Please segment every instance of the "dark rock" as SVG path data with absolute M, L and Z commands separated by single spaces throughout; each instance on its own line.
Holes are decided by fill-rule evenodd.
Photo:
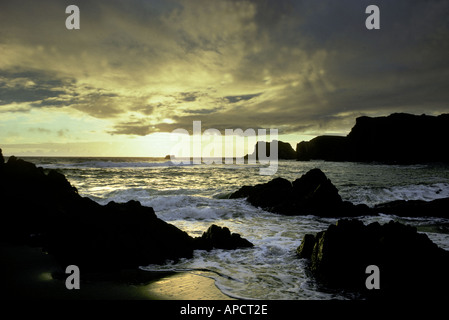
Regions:
M 303 258 L 310 259 L 312 255 L 316 240 L 315 241 L 315 236 L 311 234 L 306 234 L 303 239 L 300 245 L 297 249 L 297 253 L 299 257 L 299 258 Z
M 155 263 L 161 263 L 168 259 L 174 260 L 184 257 L 191 257 L 195 248 L 193 238 L 183 231 L 159 219 L 152 208 L 143 206 L 137 201 L 122 203 L 111 202 L 104 206 L 88 198 L 81 197 L 62 173 L 52 170 L 47 173 L 33 164 L 12 156 L 7 163 L 2 165 L 0 172 L 0 199 L 1 207 L 0 240 L 11 243 L 30 244 L 41 247 L 56 258 L 64 266 L 73 264 L 85 270 L 117 270 Z M 212 245 L 227 247 L 243 246 L 249 242 L 235 234 L 222 238 L 219 233 L 211 232 Z
M 297 144 L 296 153 L 297 151 L 297 160 L 306 161 L 317 159 L 321 159 L 331 161 L 341 161 L 347 159 L 347 141 L 346 137 L 336 136 L 319 136 L 307 142 L 303 141 Z
M 297 160 L 309 160 L 318 159 L 332 161 L 349 161 L 399 163 L 449 162 L 449 155 L 444 147 L 449 138 L 449 114 L 443 114 L 438 116 L 416 115 L 401 113 L 397 113 L 384 117 L 377 117 L 373 118 L 364 116 L 356 119 L 356 123 L 347 137 L 325 136 L 317 137 L 307 142 L 300 142 L 297 146 Z
M 449 265 L 449 253 L 435 245 L 425 234 L 417 233 L 416 228 L 392 221 L 381 226 L 377 221 L 366 226 L 358 220 L 339 220 L 336 225 L 330 225 L 326 231 L 319 232 L 316 236 L 306 235 L 297 251 L 299 257 L 309 259 L 309 269 L 317 280 L 326 287 L 354 290 L 361 293 L 366 297 L 381 298 L 415 298 L 419 296 L 442 298 L 448 296 L 447 289 L 449 282 L 449 276 L 447 272 Z M 375 265 L 379 267 L 380 273 L 380 290 L 367 290 L 365 283 L 367 277 L 366 268 L 370 265 Z
M 268 211 L 275 212 L 282 211 L 283 205 L 288 202 L 291 196 L 292 186 L 288 180 L 281 178 L 276 178 L 264 184 L 259 184 L 255 186 L 244 186 L 234 193 L 230 195 L 230 198 L 239 198 L 246 197 L 248 202 L 255 206 L 264 208 Z
M 175 260 L 182 257 L 191 257 L 193 253 L 192 239 L 188 234 L 169 224 L 157 218 L 152 208 L 142 206 L 138 201 L 130 201 L 126 203 L 119 203 L 111 202 L 104 206 L 84 207 L 90 214 L 70 213 L 72 219 L 62 218 L 63 225 L 49 230 L 45 250 L 54 255 L 65 265 L 74 264 L 87 270 L 118 269 L 134 267 L 154 263 L 161 263 L 168 259 Z
M 390 202 L 379 204 L 374 206 L 373 210 L 378 213 L 400 216 L 415 217 L 443 217 L 445 218 L 449 217 L 449 198 L 443 198 L 430 201 L 416 200 L 398 200 Z
M 296 152 L 289 143 L 284 142 L 276 140 L 277 144 L 278 152 L 277 159 L 282 160 L 292 160 L 296 159 Z M 259 141 L 255 145 L 253 153 L 244 157 L 246 159 L 254 159 L 258 160 L 261 155 L 259 152 L 260 146 L 262 144 L 266 144 L 265 150 L 265 154 L 262 154 L 262 158 L 266 158 L 271 157 L 271 144 L 275 141 L 271 142 L 267 142 Z
M 0 166 L 4 164 L 5 162 L 2 152 L 2 150 L 0 147 Z
M 245 186 L 230 195 L 230 198 L 247 198 L 248 202 L 255 206 L 260 207 L 268 211 L 286 215 L 316 215 L 330 217 L 338 216 L 343 217 L 366 215 L 372 214 L 371 210 L 365 205 L 360 205 L 356 206 L 349 202 L 342 201 L 337 189 L 325 175 L 321 170 L 316 168 L 311 170 L 291 183 L 287 180 L 282 178 L 276 178 L 266 183 L 253 186 Z
M 196 249 L 211 250 L 215 248 L 218 249 L 231 249 L 253 247 L 253 244 L 247 240 L 242 238 L 239 234 L 233 233 L 231 234 L 230 230 L 226 227 L 220 227 L 213 224 L 208 229 L 202 236 L 194 239 L 194 244 Z
M 307 202 L 307 206 L 319 207 L 321 206 L 332 207 L 341 205 L 342 201 L 337 189 L 320 169 L 314 168 L 293 182 L 293 194 L 300 196 L 300 201 Z

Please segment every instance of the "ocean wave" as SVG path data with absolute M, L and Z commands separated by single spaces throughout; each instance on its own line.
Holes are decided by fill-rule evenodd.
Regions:
M 38 165 L 46 169 L 73 169 L 86 168 L 90 169 L 103 168 L 124 168 L 122 169 L 131 168 L 149 168 L 172 167 L 192 166 L 197 165 L 191 162 L 185 163 L 173 163 L 172 161 L 158 162 L 134 162 L 126 161 L 122 162 L 106 161 L 84 161 L 86 162 L 72 163 L 62 163 L 44 164 Z
M 407 185 L 403 186 L 381 187 L 343 187 L 340 191 L 341 196 L 346 200 L 350 201 L 356 204 L 366 204 L 369 206 L 373 206 L 377 204 L 398 200 L 420 200 L 429 201 L 437 199 L 449 197 L 449 183 L 440 183 Z
M 307 225 L 307 221 L 313 222 L 312 218 L 303 220 L 297 217 L 284 217 L 267 213 L 259 212 L 259 214 L 246 218 L 247 223 L 243 224 L 229 219 L 223 220 L 219 224 L 227 227 L 233 232 L 240 233 L 254 243 L 255 247 L 251 249 L 224 250 L 216 249 L 210 251 L 196 250 L 193 259 L 187 259 L 165 265 L 150 265 L 142 268 L 146 270 L 159 271 L 169 270 L 194 272 L 198 270 L 210 272 L 209 277 L 215 280 L 215 284 L 222 292 L 231 297 L 243 299 L 301 299 L 308 297 L 315 299 L 343 298 L 339 296 L 335 296 L 319 292 L 312 288 L 305 273 L 304 261 L 296 257 L 295 250 L 299 243 L 305 230 L 301 229 L 301 224 Z M 176 221 L 175 225 L 184 230 L 200 227 L 197 222 Z M 299 222 L 297 230 L 295 222 Z

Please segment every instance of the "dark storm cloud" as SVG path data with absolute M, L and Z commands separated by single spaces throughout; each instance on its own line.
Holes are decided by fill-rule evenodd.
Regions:
M 0 105 L 7 105 L 13 103 L 19 103 L 28 102 L 32 103 L 50 98 L 57 98 L 66 93 L 66 89 L 75 83 L 75 79 L 57 79 L 52 75 L 45 72 L 35 71 L 14 71 L 0 70 Z
M 60 27 L 64 17 L 64 6 L 73 3 L 52 1 L 30 2 L 25 7 L 18 1 L 8 1 L 0 7 L 0 46 L 17 45 L 18 50 L 1 57 L 10 64 L 7 69 L 0 64 L 0 104 L 8 108 L 7 104 L 29 102 L 31 107 L 53 107 L 66 106 L 94 117 L 113 120 L 111 134 L 141 135 L 180 128 L 191 128 L 193 120 L 202 120 L 205 127 L 218 129 L 272 127 L 282 128 L 282 133 L 307 133 L 348 132 L 356 116 L 388 114 L 394 112 L 439 113 L 448 111 L 449 45 L 449 2 L 444 0 L 372 0 L 210 1 L 135 1 L 74 1 L 81 9 L 81 31 L 71 33 Z M 365 26 L 365 8 L 372 3 L 380 8 L 380 30 L 367 30 Z M 23 66 L 34 63 L 33 69 L 15 73 L 6 70 L 19 63 Z M 152 118 L 145 120 L 119 117 L 129 112 Z M 44 48 L 35 55 L 27 55 L 39 45 Z M 163 96 L 161 100 L 148 100 L 154 96 Z M 44 69 L 35 72 L 37 65 Z
M 198 92 L 183 92 L 185 93 L 181 93 L 179 98 L 181 101 L 190 102 L 196 101 Z
M 52 108 L 69 107 L 97 118 L 113 118 L 127 111 L 122 107 L 131 102 L 134 106 L 130 109 L 149 116 L 153 110 L 153 106 L 141 105 L 142 97 L 131 97 L 123 96 L 117 93 L 109 92 L 105 89 L 82 85 L 77 85 L 76 80 L 69 77 L 62 77 L 54 72 L 36 71 L 10 71 L 4 70 L 0 72 L 0 104 L 4 112 L 27 112 L 34 108 Z M 12 109 L 4 107 L 13 103 L 27 103 L 29 107 L 24 107 Z
M 102 90 L 97 90 L 97 92 L 89 93 L 85 94 L 72 102 L 72 108 L 79 110 L 97 118 L 109 118 L 114 117 L 120 114 L 124 111 L 120 106 L 121 97 L 114 93 L 104 93 L 100 91 Z
M 211 114 L 216 112 L 221 108 L 208 109 L 202 108 L 204 109 L 195 109 L 185 110 L 184 113 L 189 114 L 194 114 L 198 115 Z
M 131 109 L 131 110 L 142 114 L 147 116 L 152 114 L 155 108 L 162 106 L 162 104 L 158 104 L 159 105 L 146 105 L 140 106 L 142 105 L 134 106 Z
M 108 133 L 112 135 L 130 135 L 143 136 L 147 135 L 152 132 L 157 132 L 159 131 L 153 129 L 155 128 L 153 127 L 141 120 L 133 120 L 135 121 L 122 122 L 114 126 L 113 130 L 110 130 Z
M 122 99 L 118 94 L 105 92 L 101 89 L 97 89 L 90 87 L 76 86 L 76 79 L 66 78 L 60 78 L 57 74 L 40 71 L 21 71 L 17 72 L 7 71 L 0 72 L 0 105 L 8 105 L 12 103 L 28 103 L 29 108 L 16 109 L 15 112 L 23 111 L 27 112 L 32 108 L 56 108 L 69 106 L 74 109 L 81 111 L 98 118 L 106 118 L 113 117 L 123 112 L 116 101 Z
M 250 100 L 253 98 L 261 95 L 261 93 L 256 93 L 258 94 L 251 94 L 235 96 L 226 96 L 225 99 L 229 101 L 231 103 L 235 103 L 237 102 Z

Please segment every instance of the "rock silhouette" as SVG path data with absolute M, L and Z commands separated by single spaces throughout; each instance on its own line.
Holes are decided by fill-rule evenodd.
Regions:
M 372 215 L 376 215 L 380 213 L 405 217 L 449 217 L 449 198 L 436 199 L 431 201 L 413 200 L 398 200 L 375 205 L 372 209 L 364 204 L 355 205 L 348 201 L 343 201 L 337 189 L 320 169 L 316 168 L 309 171 L 296 180 L 292 182 L 280 177 L 272 179 L 271 181 L 253 186 L 243 186 L 230 195 L 230 199 L 245 198 L 251 204 L 270 212 L 286 215 L 315 215 L 323 217 L 352 217 Z
M 326 217 L 332 217 L 355 216 L 373 214 L 371 210 L 365 205 L 353 205 L 352 203 L 342 200 L 336 188 L 320 169 L 316 168 L 309 171 L 291 183 L 290 181 L 282 178 L 276 178 L 266 183 L 253 186 L 244 186 L 230 195 L 230 199 L 237 198 L 247 198 L 248 202 L 255 206 L 271 212 L 287 215 L 316 215 Z
M 301 142 L 297 144 L 297 160 L 306 161 L 320 159 L 318 160 L 337 161 L 343 161 L 349 159 L 350 157 L 348 154 L 348 140 L 346 137 L 336 136 L 319 136 L 307 142 Z
M 282 141 L 277 141 L 278 148 L 278 152 L 277 159 L 282 160 L 292 160 L 296 159 L 296 153 L 290 144 Z M 261 144 L 265 142 L 258 141 L 255 146 L 253 153 L 245 156 L 244 159 L 254 159 L 258 160 L 261 155 L 263 159 L 264 158 L 272 156 L 270 152 L 271 152 L 271 146 L 270 148 L 272 142 L 266 142 L 265 150 L 265 155 L 262 151 L 265 149 L 260 147 Z
M 380 204 L 374 206 L 373 209 L 376 213 L 380 213 L 399 216 L 406 217 L 441 217 L 445 218 L 449 217 L 449 198 L 443 198 L 430 201 L 416 200 L 397 200 Z
M 413 299 L 417 296 L 430 298 L 445 299 L 449 296 L 447 289 L 449 282 L 449 276 L 447 272 L 449 265 L 449 253 L 436 245 L 424 234 L 418 233 L 416 228 L 392 221 L 383 225 L 376 222 L 365 226 L 360 220 L 349 220 L 343 219 L 315 235 L 306 234 L 297 250 L 298 257 L 309 259 L 308 268 L 316 279 L 323 285 L 333 288 L 339 288 L 362 293 L 364 297 L 375 298 Z M 369 290 L 365 283 L 368 276 L 365 269 L 370 265 L 378 266 L 380 273 L 380 290 Z
M 297 160 L 312 160 L 316 159 L 332 161 L 346 161 L 400 163 L 449 162 L 449 155 L 445 146 L 449 138 L 449 114 L 442 114 L 438 116 L 416 115 L 401 113 L 397 113 L 384 117 L 357 117 L 355 125 L 346 137 L 334 136 L 319 136 L 307 142 L 301 142 L 297 144 Z
M 29 244 L 41 247 L 47 252 L 54 255 L 62 265 L 74 264 L 85 270 L 112 270 L 135 267 L 155 263 L 161 263 L 168 259 L 174 260 L 184 257 L 191 257 L 200 244 L 183 231 L 159 219 L 152 208 L 143 206 L 137 201 L 132 200 L 126 203 L 111 202 L 103 206 L 88 198 L 80 196 L 64 175 L 54 170 L 47 172 L 31 163 L 11 156 L 6 163 L 0 163 L 0 193 L 1 209 L 0 240 L 12 243 Z M 249 246 L 249 242 L 234 234 L 227 238 L 220 238 L 219 245 L 234 248 L 242 244 Z M 217 243 L 205 241 L 201 245 L 212 249 Z
M 239 234 L 233 233 L 226 227 L 220 227 L 214 224 L 208 228 L 208 229 L 202 236 L 194 239 L 195 243 L 195 247 L 199 249 L 210 250 L 215 248 L 218 249 L 233 249 L 249 247 L 253 247 L 253 244 L 247 240 L 242 238 Z

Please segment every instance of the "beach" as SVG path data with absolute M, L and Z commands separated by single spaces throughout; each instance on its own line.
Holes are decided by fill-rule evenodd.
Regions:
M 0 266 L 2 293 L 2 299 L 11 300 L 71 300 L 75 299 L 86 300 L 228 300 L 233 299 L 221 293 L 216 287 L 214 280 L 198 273 L 194 274 L 186 272 L 140 272 L 136 270 L 129 270 L 113 274 L 109 273 L 100 276 L 88 275 L 85 281 L 81 273 L 81 286 L 79 290 L 68 290 L 65 285 L 65 280 L 52 277 L 52 273 L 59 273 L 63 271 L 53 257 L 42 252 L 41 248 L 35 248 L 23 245 L 12 245 L 0 242 L 0 254 L 2 258 Z
M 216 300 L 233 298 L 237 299 L 280 300 L 330 300 L 355 299 L 351 294 L 323 288 L 308 274 L 306 260 L 298 258 L 296 251 L 306 234 L 315 234 L 336 223 L 339 218 L 310 215 L 287 216 L 268 211 L 252 205 L 244 199 L 230 199 L 230 194 L 243 186 L 267 182 L 276 177 L 259 176 L 259 165 L 175 165 L 164 159 L 126 158 L 47 158 L 26 158 L 47 173 L 56 170 L 62 174 L 93 209 L 87 214 L 82 206 L 72 210 L 63 227 L 54 227 L 64 237 L 51 242 L 59 256 L 66 259 L 63 266 L 74 264 L 69 254 L 91 252 L 86 260 L 80 260 L 81 290 L 67 290 L 63 281 L 67 276 L 50 255 L 43 255 L 38 248 L 2 246 L 2 273 L 7 290 L 3 292 L 11 298 L 48 299 L 105 299 Z M 314 161 L 305 162 L 280 160 L 277 176 L 293 181 L 313 168 L 321 168 L 336 187 L 343 200 L 372 207 L 392 200 L 419 200 L 428 201 L 448 197 L 449 174 L 446 166 L 437 164 L 396 165 Z M 138 229 L 141 235 L 152 235 L 152 225 L 162 226 L 168 233 L 177 228 L 192 238 L 201 236 L 212 224 L 228 228 L 254 244 L 252 248 L 193 250 L 191 256 L 181 255 L 178 259 L 167 256 L 158 261 L 137 260 L 132 268 L 128 262 L 143 255 L 151 258 L 153 248 L 160 248 L 165 242 L 160 240 L 131 239 Z M 382 225 L 392 220 L 416 227 L 419 232 L 424 233 L 437 245 L 445 250 L 449 248 L 449 219 L 442 217 L 412 217 L 381 214 L 358 217 L 365 224 L 376 222 Z M 15 226 L 19 229 L 33 221 L 34 217 L 45 217 L 45 211 L 36 211 L 35 207 L 30 206 L 23 209 L 30 213 L 27 219 L 17 219 Z M 116 211 L 111 211 L 98 220 L 98 229 L 89 228 L 97 210 L 126 210 L 122 218 Z M 123 235 L 111 242 L 107 228 L 116 228 L 113 221 L 124 227 L 114 234 Z M 104 238 L 92 252 L 87 239 L 101 239 L 96 230 L 103 230 L 101 234 Z M 82 263 L 91 264 L 93 258 L 97 264 L 96 274 L 88 274 Z M 46 218 L 49 225 L 65 216 L 56 211 L 54 217 Z M 67 224 L 77 223 L 81 220 L 87 224 L 72 226 L 69 237 L 66 228 Z M 79 238 L 80 231 L 91 230 L 88 238 Z M 11 213 L 18 210 L 16 206 L 19 202 L 12 202 Z M 80 198 L 72 193 L 69 185 L 65 184 L 70 195 Z M 7 218 L 20 217 L 14 214 L 6 214 Z M 136 218 L 130 209 L 141 213 Z M 182 241 L 173 243 L 174 250 Z M 169 253 L 168 249 L 153 252 Z M 38 205 L 46 201 L 36 200 Z M 31 188 L 30 196 L 36 192 Z

